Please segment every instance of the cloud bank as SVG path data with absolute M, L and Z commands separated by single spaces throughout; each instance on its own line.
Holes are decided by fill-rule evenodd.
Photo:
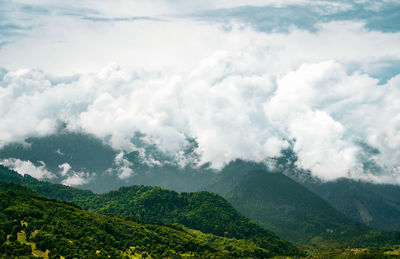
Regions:
M 28 136 L 42 136 L 55 133 L 61 122 L 66 124 L 68 129 L 94 134 L 121 152 L 115 157 L 115 164 L 120 168 L 119 177 L 125 179 L 134 173 L 122 152 L 139 151 L 142 156 L 147 156 L 144 147 L 154 147 L 180 165 L 211 162 L 214 168 L 220 168 L 235 158 L 257 161 L 279 156 L 282 149 L 292 147 L 298 157 L 297 166 L 311 171 L 313 175 L 325 180 L 347 177 L 381 182 L 400 183 L 400 76 L 397 70 L 389 80 L 381 80 L 378 73 L 370 72 L 384 68 L 388 62 L 400 60 L 400 33 L 369 30 L 361 21 L 331 21 L 317 24 L 315 32 L 294 27 L 286 32 L 261 32 L 241 22 L 217 24 L 169 17 L 168 21 L 150 20 L 118 20 L 103 22 L 62 16 L 35 30 L 44 33 L 32 35 L 2 49 L 0 55 L 7 69 L 0 73 L 0 146 L 13 142 L 23 142 Z M 70 167 L 60 164 L 61 173 L 70 177 L 63 182 L 73 186 L 87 180 L 89 176 L 82 173 L 68 174 Z M 65 22 L 66 33 L 60 36 L 58 31 Z M 145 157 L 149 163 L 161 163 L 153 157 Z M 192 156 L 187 156 L 187 150 L 192 149 Z M 18 69 L 23 66 L 40 68 Z M 28 45 L 31 51 L 23 54 Z M 366 165 L 375 164 L 374 170 Z M 192 147 L 193 139 L 198 144 Z M 371 153 L 370 149 L 379 150 Z
M 46 165 L 43 161 L 37 161 L 37 165 L 36 165 L 30 161 L 27 161 L 14 158 L 0 160 L 0 164 L 4 165 L 14 170 L 22 175 L 27 174 L 39 180 L 50 180 L 59 177 L 62 179 L 61 183 L 65 185 L 71 186 L 75 186 L 82 185 L 88 183 L 93 175 L 87 172 L 78 172 L 71 170 L 71 166 L 67 163 L 59 165 L 60 171 L 55 173 L 49 171 Z
M 62 184 L 69 186 L 77 186 L 85 184 L 89 182 L 90 180 L 90 175 L 89 173 L 81 172 L 72 172 L 67 178 L 61 181 L 61 185 Z
M 55 175 L 47 170 L 46 165 L 43 161 L 38 161 L 39 165 L 38 166 L 34 164 L 30 161 L 25 161 L 18 159 L 12 158 L 10 159 L 6 159 L 0 160 L 0 164 L 2 164 L 13 169 L 19 173 L 23 175 L 27 174 L 35 178 L 40 180 L 44 179 L 46 180 L 51 179 L 55 177 Z

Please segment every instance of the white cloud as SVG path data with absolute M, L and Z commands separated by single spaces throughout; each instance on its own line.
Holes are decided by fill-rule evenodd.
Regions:
M 39 116 L 48 115 L 46 119 L 55 121 L 66 119 L 71 129 L 82 129 L 103 138 L 110 136 L 110 142 L 115 148 L 129 151 L 138 150 L 130 140 L 137 130 L 147 134 L 141 139 L 146 143 L 155 145 L 161 150 L 182 159 L 182 151 L 187 144 L 186 136 L 194 137 L 200 146 L 197 151 L 201 156 L 201 163 L 211 161 L 215 167 L 219 168 L 232 159 L 239 158 L 261 161 L 269 156 L 278 156 L 281 149 L 288 146 L 287 140 L 295 139 L 294 150 L 299 157 L 298 166 L 310 170 L 318 177 L 329 180 L 341 177 L 366 178 L 360 170 L 361 161 L 357 160 L 359 149 L 356 141 L 363 141 L 381 151 L 377 158 L 391 174 L 398 163 L 400 155 L 396 150 L 399 132 L 398 125 L 399 104 L 398 77 L 392 79 L 385 85 L 378 85 L 378 81 L 365 74 L 358 73 L 348 74 L 344 65 L 332 60 L 323 62 L 304 64 L 298 69 L 288 73 L 274 82 L 272 75 L 252 65 L 260 61 L 257 57 L 244 55 L 230 56 L 224 53 L 218 53 L 203 61 L 199 67 L 187 75 L 183 74 L 169 78 L 144 74 L 137 77 L 131 70 L 112 65 L 98 74 L 82 75 L 78 81 L 65 83 L 31 93 L 42 98 L 42 106 L 49 97 L 56 96 L 52 92 L 56 90 L 64 97 L 56 106 L 50 101 L 53 112 L 58 110 L 64 117 L 52 117 L 45 113 L 50 110 L 44 105 Z M 114 161 L 120 169 L 119 177 L 124 179 L 133 174 L 132 165 L 120 152 Z M 83 178 L 75 174 L 70 179 Z M 66 166 L 61 165 L 62 171 L 67 170 Z M 63 103 L 68 103 L 66 111 Z M 76 92 L 81 94 L 77 99 Z
M 62 184 L 70 186 L 75 186 L 82 185 L 88 183 L 91 178 L 94 175 L 87 172 L 77 172 L 73 170 L 70 169 L 72 169 L 71 165 L 67 163 L 64 163 L 58 166 L 61 170 L 60 172 L 59 172 L 62 178 L 64 178 L 61 182 Z
M 88 173 L 82 172 L 74 172 L 71 174 L 65 179 L 61 182 L 62 184 L 70 186 L 75 186 L 82 185 L 88 183 L 90 179 L 90 175 Z
M 289 147 L 289 143 L 285 140 L 276 138 L 277 137 L 271 136 L 273 137 L 268 138 L 265 143 L 264 146 L 266 151 L 266 155 L 269 157 L 280 157 L 281 155 L 281 151 Z
M 240 31 L 236 29 L 236 33 L 222 32 L 218 26 L 184 19 L 176 19 L 165 22 L 142 20 L 127 22 L 114 22 L 100 23 L 87 20 L 80 20 L 73 17 L 53 17 L 52 21 L 40 27 L 35 28 L 31 35 L 19 38 L 15 43 L 7 45 L 0 49 L 0 55 L 1 65 L 13 69 L 24 67 L 38 68 L 43 69 L 49 73 L 60 75 L 68 75 L 76 73 L 82 73 L 95 72 L 112 62 L 134 67 L 144 67 L 148 69 L 178 69 L 182 70 L 196 66 L 199 61 L 212 53 L 217 49 L 238 50 L 245 44 L 250 42 L 254 32 L 250 30 Z M 29 49 L 29 51 L 21 51 L 21 49 Z M 63 33 L 59 34 L 62 27 Z
M 400 134 L 399 75 L 383 85 L 360 69 L 385 59 L 400 60 L 400 33 L 385 33 L 367 30 L 361 22 L 333 22 L 320 24 L 317 33 L 293 28 L 287 33 L 261 33 L 236 22 L 224 29 L 212 24 L 172 18 L 167 22 L 146 21 L 99 23 L 62 16 L 35 29 L 32 34 L 0 50 L 0 61 L 10 70 L 0 82 L 0 146 L 13 141 L 23 142 L 27 136 L 40 136 L 53 133 L 59 121 L 65 121 L 71 130 L 82 130 L 108 140 L 114 148 L 126 151 L 139 150 L 130 140 L 138 130 L 146 135 L 140 139 L 147 144 L 153 145 L 180 161 L 183 149 L 187 146 L 187 137 L 196 139 L 201 163 L 211 161 L 214 167 L 219 168 L 232 159 L 239 158 L 261 161 L 270 156 L 278 156 L 280 149 L 288 147 L 288 141 L 295 139 L 294 148 L 299 157 L 298 166 L 312 170 L 313 174 L 324 179 L 332 179 L 343 176 L 357 178 L 367 177 L 360 169 L 358 141 L 363 141 L 381 151 L 375 158 L 383 164 L 386 173 L 378 179 L 394 179 L 398 173 Z M 120 169 L 119 175 L 123 180 L 133 174 L 130 162 L 124 159 L 121 151 L 114 162 Z M 64 182 L 68 184 L 82 184 L 89 178 L 83 173 L 74 172 Z M 51 76 L 47 73 L 63 75 L 78 73 L 74 78 Z M 349 66 L 361 63 L 359 71 L 349 72 Z M 20 67 L 38 67 L 41 69 L 16 69 Z M 69 168 L 61 165 L 62 173 Z
M 58 166 L 61 170 L 60 174 L 63 176 L 64 176 L 70 171 L 72 167 L 67 163 L 64 163 Z
M 321 111 L 309 111 L 295 116 L 289 123 L 288 128 L 289 132 L 289 136 L 295 139 L 294 150 L 300 159 L 295 163 L 301 168 L 308 169 L 315 175 L 325 180 L 331 180 L 348 176 L 350 171 L 354 171 L 357 164 L 356 157 L 357 149 L 354 144 L 350 141 L 345 140 L 344 135 L 344 129 L 343 125 L 335 120 L 325 112 Z
M 114 162 L 116 164 L 118 172 L 119 173 L 118 176 L 120 179 L 126 179 L 130 177 L 130 176 L 134 174 L 134 172 L 131 167 L 133 166 L 133 163 L 132 163 L 124 157 L 124 153 L 122 152 L 121 152 L 116 155 Z
M 35 178 L 40 180 L 45 179 L 50 179 L 55 177 L 55 175 L 48 171 L 44 162 L 40 161 L 37 161 L 41 164 L 38 166 L 34 165 L 31 161 L 24 161 L 19 159 L 11 158 L 7 158 L 9 159 L 4 159 L 0 160 L 0 164 L 2 164 L 16 171 L 22 175 L 28 174 L 29 175 Z
M 342 177 L 377 179 L 377 176 L 367 175 L 362 171 L 361 162 L 356 158 L 360 148 L 357 144 L 358 141 L 364 141 L 368 144 L 379 149 L 381 153 L 375 157 L 379 163 L 383 164 L 388 174 L 396 176 L 395 168 L 399 165 L 400 153 L 394 147 L 398 142 L 396 136 L 399 130 L 396 118 L 400 111 L 397 102 L 399 95 L 392 91 L 400 86 L 395 77 L 385 85 L 379 85 L 376 79 L 371 78 L 364 74 L 355 73 L 350 75 L 346 73 L 343 65 L 333 61 L 326 62 L 302 65 L 299 69 L 288 74 L 279 80 L 277 90 L 272 98 L 265 105 L 265 112 L 275 125 L 291 139 L 296 139 L 294 150 L 299 157 L 298 166 L 311 170 L 313 174 L 323 179 L 330 180 Z

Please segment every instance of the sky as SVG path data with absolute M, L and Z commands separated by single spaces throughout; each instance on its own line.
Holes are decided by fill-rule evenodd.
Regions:
M 344 177 L 383 183 L 400 183 L 400 54 L 400 2 L 392 0 L 371 1 L 253 0 L 202 0 L 106 1 L 0 0 L 0 147 L 12 142 L 23 143 L 28 137 L 55 134 L 61 122 L 70 130 L 93 134 L 119 151 L 141 150 L 133 140 L 140 132 L 140 141 L 155 146 L 178 164 L 185 165 L 191 158 L 185 156 L 185 152 L 195 139 L 199 165 L 210 162 L 213 168 L 219 169 L 236 158 L 261 162 L 272 157 L 279 157 L 283 149 L 292 148 L 298 158 L 296 165 L 324 181 Z M 38 178 L 52 175 L 42 164 L 38 167 L 29 162 L 11 158 L 1 161 L 6 165 L 33 171 Z M 63 172 L 70 169 L 64 164 L 59 167 Z

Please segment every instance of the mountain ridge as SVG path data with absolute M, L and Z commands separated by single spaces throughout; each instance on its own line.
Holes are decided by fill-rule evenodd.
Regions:
M 349 219 L 313 192 L 302 185 L 279 172 L 269 172 L 266 168 L 251 162 L 248 164 L 242 161 L 236 161 L 227 166 L 212 182 L 209 186 L 205 186 L 203 189 L 218 193 L 225 198 L 244 215 L 253 220 L 257 221 L 266 228 L 271 230 L 286 239 L 298 243 L 309 243 L 317 245 L 325 245 L 332 242 L 337 246 L 363 246 L 376 245 L 381 241 L 393 242 L 398 240 L 397 233 L 373 230 L 365 225 Z M 367 237 L 359 239 L 360 235 Z
M 30 182 L 25 185 L 50 198 L 62 200 L 63 198 L 67 197 L 66 201 L 74 203 L 85 209 L 110 215 L 117 216 L 132 220 L 148 223 L 165 223 L 169 224 L 178 223 L 190 228 L 197 229 L 203 232 L 214 234 L 218 236 L 248 240 L 276 254 L 280 251 L 286 251 L 289 253 L 296 254 L 300 252 L 290 243 L 280 239 L 273 233 L 260 227 L 257 223 L 250 221 L 244 217 L 225 200 L 220 196 L 216 194 L 206 192 L 190 193 L 179 193 L 158 187 L 142 186 L 138 186 L 122 187 L 118 190 L 102 194 L 95 194 L 89 191 L 79 190 L 74 188 L 61 185 L 37 181 L 33 183 Z M 12 174 L 14 178 L 23 181 L 24 177 L 20 176 L 16 171 L 7 170 L 3 167 L 0 171 L 0 181 L 5 173 Z
M 11 183 L 0 183 L 0 255 L 7 257 L 27 257 L 40 252 L 40 256 L 62 257 L 118 258 L 129 257 L 147 257 L 151 258 L 188 256 L 193 257 L 238 258 L 264 258 L 274 255 L 268 250 L 260 247 L 249 241 L 225 238 L 203 233 L 178 226 L 140 223 L 111 216 L 83 210 L 71 204 L 48 199 L 38 194 L 32 194 L 31 190 L 26 187 Z

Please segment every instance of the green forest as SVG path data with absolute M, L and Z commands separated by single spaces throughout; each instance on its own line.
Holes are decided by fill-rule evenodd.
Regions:
M 62 185 L 39 181 L 27 175 L 23 176 L 0 165 L 0 244 L 2 257 L 21 257 L 37 256 L 55 258 L 109 257 L 116 258 L 179 258 L 183 257 L 226 258 L 264 258 L 286 256 L 294 257 L 345 258 L 392 258 L 398 256 L 400 235 L 396 232 L 388 232 L 373 230 L 361 224 L 353 222 L 324 206 L 310 193 L 306 193 L 284 177 L 277 174 L 272 176 L 259 172 L 243 178 L 242 183 L 227 191 L 227 197 L 235 207 L 219 195 L 205 191 L 190 193 L 184 192 L 180 193 L 158 187 L 142 186 L 122 187 L 115 191 L 99 194 Z M 276 210 L 271 202 L 278 187 L 259 188 L 273 178 L 275 183 L 281 182 L 290 187 L 295 194 L 309 198 L 305 205 L 299 200 L 298 208 L 292 208 L 296 217 L 289 217 L 285 214 Z M 287 238 L 293 243 L 281 239 L 267 228 L 278 233 L 286 228 L 294 228 L 299 233 L 306 232 L 308 239 Z M 260 221 L 266 228 L 242 215 L 237 209 L 265 215 Z M 278 202 L 284 206 L 286 200 L 295 199 L 290 192 L 278 193 L 282 200 Z M 311 226 L 308 219 L 302 219 L 302 215 L 314 215 Z M 326 215 L 313 210 L 318 206 L 322 207 Z M 326 231 L 327 221 L 331 222 L 331 231 Z M 311 213 L 306 214 L 300 208 Z M 275 225 L 282 228 L 274 229 Z
M 1 209 L 0 216 L 0 253 L 3 257 L 28 256 L 32 254 L 33 244 L 35 252 L 41 251 L 51 258 L 72 258 L 93 257 L 106 258 L 110 256 L 114 258 L 136 256 L 155 258 L 180 256 L 225 258 L 230 257 L 249 258 L 255 258 L 269 257 L 275 255 L 270 250 L 263 248 L 250 241 L 231 238 L 221 237 L 186 228 L 180 225 L 150 224 L 135 221 L 83 210 L 77 206 L 64 202 L 60 202 L 46 198 L 25 187 L 9 183 L 0 183 L 0 205 Z M 279 253 L 288 255 L 296 253 L 282 249 Z

